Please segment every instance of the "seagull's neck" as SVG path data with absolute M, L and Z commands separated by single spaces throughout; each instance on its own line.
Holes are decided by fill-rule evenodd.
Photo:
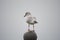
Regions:
M 27 15 L 29 16 L 25 16 L 28 17 L 32 17 L 32 15 Z
M 25 17 L 28 21 L 29 17 L 31 17 L 33 16 L 31 15 Z

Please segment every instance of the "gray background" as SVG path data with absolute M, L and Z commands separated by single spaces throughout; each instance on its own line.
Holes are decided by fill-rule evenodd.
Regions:
M 25 21 L 25 18 L 23 17 L 26 11 L 27 13 L 27 11 L 31 12 L 31 14 L 37 18 L 37 20 L 39 23 L 35 25 L 35 30 L 38 36 L 38 40 L 60 40 L 60 30 L 59 32 L 60 28 L 60 1 L 58 0 L 0 0 L 0 40 L 23 40 L 23 35 L 26 31 L 27 33 L 27 25 Z

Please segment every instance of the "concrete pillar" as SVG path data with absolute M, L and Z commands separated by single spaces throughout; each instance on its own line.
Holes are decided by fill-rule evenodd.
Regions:
M 36 35 L 35 31 L 30 31 L 25 33 L 24 34 L 23 36 L 24 40 L 37 40 L 37 33 Z

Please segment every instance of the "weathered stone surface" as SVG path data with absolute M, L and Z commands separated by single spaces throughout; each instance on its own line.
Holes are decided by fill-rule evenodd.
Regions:
M 26 32 L 23 37 L 24 39 L 25 40 L 37 40 L 37 36 L 35 32 L 36 31 L 28 31 L 30 32 Z

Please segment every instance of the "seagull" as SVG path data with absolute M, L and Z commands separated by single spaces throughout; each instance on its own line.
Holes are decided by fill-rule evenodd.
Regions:
M 39 23 L 36 21 L 36 17 L 32 17 L 31 13 L 30 12 L 26 12 L 24 16 L 25 17 L 27 18 L 26 22 L 28 25 L 28 31 L 30 31 L 30 25 L 33 25 L 33 32 L 34 30 L 34 24 Z

